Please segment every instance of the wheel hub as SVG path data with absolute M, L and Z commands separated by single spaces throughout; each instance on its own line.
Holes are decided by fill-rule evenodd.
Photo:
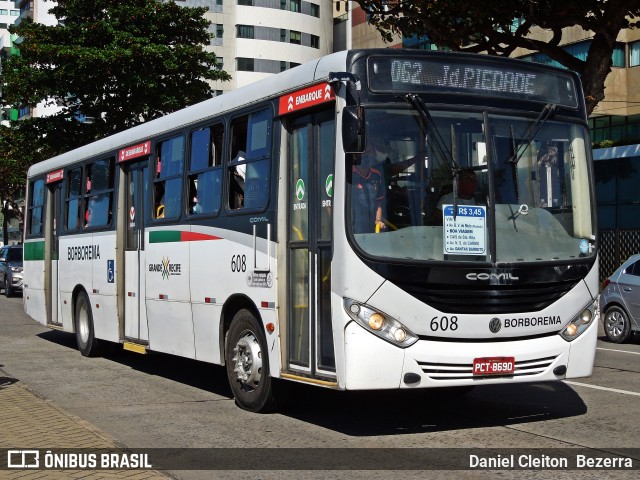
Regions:
M 248 390 L 252 390 L 257 387 L 261 379 L 262 367 L 261 352 L 259 343 L 256 337 L 250 332 L 245 332 L 240 337 L 233 350 L 234 371 L 238 381 L 245 385 Z
M 612 312 L 609 316 L 607 320 L 607 326 L 610 334 L 616 337 L 621 335 L 624 328 L 624 324 L 625 322 L 623 317 L 617 312 Z
M 80 309 L 79 313 L 78 324 L 79 331 L 81 340 L 86 343 L 89 338 L 89 329 L 90 331 L 89 322 L 89 318 L 87 309 L 85 305 L 83 304 Z

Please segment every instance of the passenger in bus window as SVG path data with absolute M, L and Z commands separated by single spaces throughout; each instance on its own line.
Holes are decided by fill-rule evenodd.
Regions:
M 231 209 L 236 209 L 243 208 L 244 204 L 244 190 L 245 186 L 244 177 L 235 167 L 231 167 L 230 172 L 230 192 L 229 205 Z
M 195 214 L 202 213 L 202 207 L 200 204 L 197 196 L 194 196 L 193 198 L 193 202 L 192 213 Z
M 155 214 L 156 218 L 164 218 L 164 208 L 165 210 L 164 201 L 164 182 L 157 182 L 155 185 Z
M 92 226 L 92 222 L 93 216 L 91 207 L 86 209 L 85 218 L 85 226 L 88 227 Z
M 352 222 L 354 233 L 374 233 L 386 229 L 386 225 L 383 222 L 383 207 L 385 200 L 385 188 L 383 178 L 381 172 L 373 166 L 376 164 L 376 158 L 373 154 L 373 147 L 368 147 L 362 155 L 359 164 L 354 164 L 352 168 Z

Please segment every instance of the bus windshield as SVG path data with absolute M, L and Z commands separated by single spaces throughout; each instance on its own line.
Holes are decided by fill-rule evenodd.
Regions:
M 434 110 L 423 112 L 404 106 L 393 108 L 368 108 L 366 112 L 366 132 L 367 146 L 363 155 L 352 155 L 349 228 L 359 249 L 371 256 L 410 261 L 459 261 L 487 263 L 510 263 L 569 260 L 593 255 L 594 227 L 587 152 L 588 136 L 586 129 L 576 124 L 554 120 L 552 115 L 524 117 L 468 112 Z

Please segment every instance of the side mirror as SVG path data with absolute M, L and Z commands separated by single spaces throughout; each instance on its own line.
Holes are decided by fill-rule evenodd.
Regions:
M 342 140 L 345 153 L 350 154 L 364 153 L 365 147 L 365 136 L 364 131 L 365 117 L 364 109 L 360 106 L 347 106 L 343 108 L 342 123 Z

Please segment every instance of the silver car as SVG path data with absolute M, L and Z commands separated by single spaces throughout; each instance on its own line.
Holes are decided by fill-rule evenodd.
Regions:
M 615 343 L 623 343 L 630 337 L 631 333 L 640 330 L 640 254 L 635 254 L 630 257 L 608 278 L 603 282 L 603 288 L 600 298 L 600 308 L 603 313 L 604 330 L 608 339 Z

